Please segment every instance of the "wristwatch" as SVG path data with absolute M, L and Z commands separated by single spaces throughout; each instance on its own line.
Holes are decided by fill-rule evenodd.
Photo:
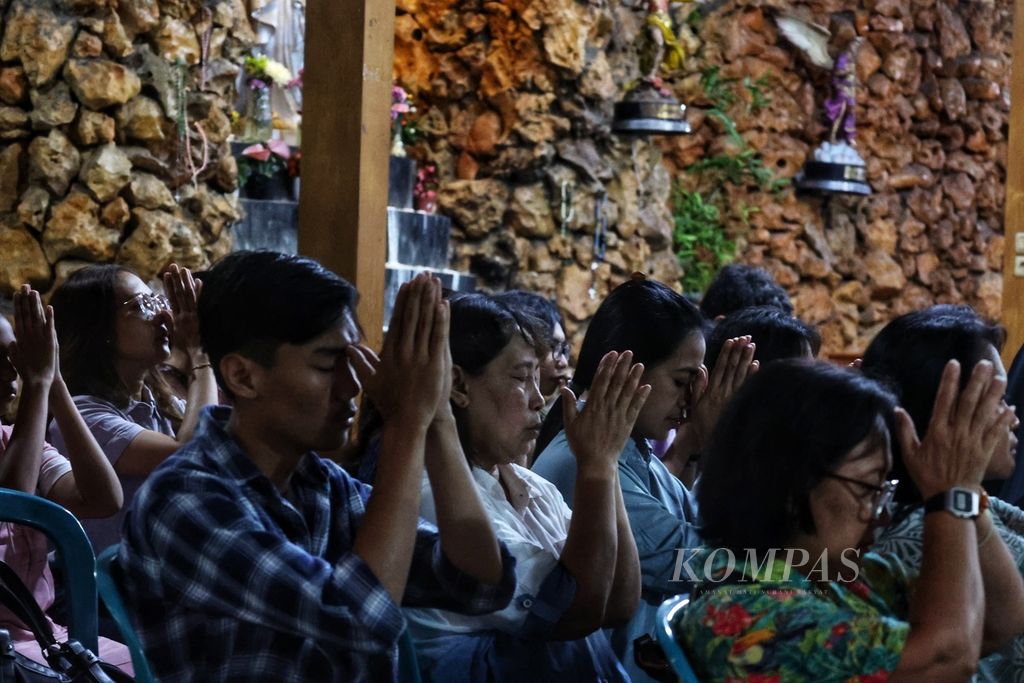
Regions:
M 983 504 L 983 495 L 971 489 L 959 487 L 954 487 L 948 490 L 931 496 L 924 504 L 924 513 L 927 514 L 938 511 L 946 511 L 958 518 L 965 519 L 976 519 L 984 510 L 988 506 Z

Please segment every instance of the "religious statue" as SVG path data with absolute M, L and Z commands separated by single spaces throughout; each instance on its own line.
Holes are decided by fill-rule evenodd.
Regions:
M 249 0 L 250 12 L 262 54 L 285 66 L 293 76 L 300 76 L 304 63 L 305 8 L 306 0 Z M 301 87 L 279 87 L 271 89 L 270 102 L 275 119 L 285 129 L 296 129 L 301 121 L 302 102 Z
M 629 88 L 623 101 L 616 104 L 613 131 L 620 133 L 640 133 L 673 134 L 690 132 L 690 127 L 685 118 L 685 106 L 678 101 L 662 81 L 661 74 L 663 70 L 669 73 L 676 72 L 682 67 L 685 56 L 685 50 L 674 29 L 669 11 L 672 0 L 648 0 L 645 30 L 640 36 L 638 48 L 640 79 Z
M 831 90 L 824 104 L 825 116 L 829 124 L 829 138 L 814 149 L 812 157 L 794 179 L 799 189 L 860 194 L 870 194 L 872 189 L 866 181 L 866 163 L 855 148 L 856 128 L 855 118 L 856 100 L 856 55 L 861 43 L 861 38 L 854 38 L 834 60 L 830 54 L 828 42 L 832 34 L 824 27 L 784 13 L 775 19 L 783 35 L 803 52 L 811 63 L 821 68 L 831 70 Z

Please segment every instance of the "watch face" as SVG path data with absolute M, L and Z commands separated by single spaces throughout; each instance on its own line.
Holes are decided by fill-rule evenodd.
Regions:
M 960 489 L 955 489 L 951 491 L 952 497 L 951 503 L 953 510 L 963 513 L 969 513 L 973 512 L 974 502 L 974 494 L 968 490 Z

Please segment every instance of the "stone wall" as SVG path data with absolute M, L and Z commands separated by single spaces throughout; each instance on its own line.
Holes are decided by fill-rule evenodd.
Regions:
M 699 76 L 716 65 L 722 78 L 764 80 L 768 104 L 757 111 L 741 96 L 727 112 L 759 160 L 781 178 L 792 178 L 826 132 L 820 106 L 828 90 L 828 75 L 813 67 L 777 32 L 772 16 L 789 10 L 830 28 L 837 44 L 864 38 L 858 57 L 858 144 L 875 194 L 866 198 L 797 196 L 792 188 L 771 192 L 725 183 L 726 207 L 743 207 L 727 215 L 728 231 L 738 244 L 738 259 L 767 267 L 792 294 L 799 314 L 822 329 L 825 352 L 859 351 L 892 316 L 936 302 L 967 302 L 991 318 L 1000 315 L 1002 240 L 1012 8 L 1011 0 L 803 0 L 739 0 L 673 7 L 682 39 L 692 55 L 669 85 L 690 108 L 693 135 L 632 141 L 609 134 L 612 106 L 637 74 L 635 39 L 642 26 L 645 2 L 599 0 L 399 0 L 396 28 L 395 78 L 418 98 L 422 137 L 411 154 L 439 167 L 441 208 L 455 220 L 454 267 L 471 269 L 486 288 L 524 287 L 557 297 L 577 341 L 603 294 L 636 269 L 671 284 L 681 275 L 672 251 L 671 177 L 695 184 L 686 168 L 729 147 L 725 129 L 711 117 Z M 596 296 L 590 297 L 595 198 L 607 192 L 603 212 L 608 223 L 607 258 L 596 269 Z M 563 180 L 575 183 L 572 220 L 561 231 L 558 187 Z M 687 18 L 697 6 L 704 16 Z
M 230 225 L 238 216 L 236 199 L 237 169 L 227 142 L 240 58 L 253 40 L 242 0 L 121 0 L 4 0 L 0 32 L 0 254 L 0 293 L 8 293 L 25 281 L 47 292 L 75 269 L 88 262 L 122 262 L 136 269 L 144 279 L 152 279 L 172 261 L 201 269 L 230 249 Z M 187 121 L 188 148 L 178 126 Z

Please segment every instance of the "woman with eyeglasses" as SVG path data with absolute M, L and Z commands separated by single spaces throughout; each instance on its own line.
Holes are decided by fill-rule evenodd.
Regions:
M 938 390 L 944 365 L 952 359 L 962 367 L 961 385 L 980 362 L 991 364 L 999 381 L 1006 383 L 1006 373 L 999 352 L 1005 338 L 1004 328 L 986 322 L 967 306 L 939 305 L 898 317 L 888 324 L 869 345 L 863 360 L 862 372 L 892 388 L 920 434 L 931 419 L 933 401 Z M 894 450 L 894 472 L 902 481 L 896 493 L 893 520 L 879 535 L 875 548 L 898 555 L 912 573 L 920 571 L 926 519 L 936 504 L 905 476 L 906 464 L 899 448 Z M 986 496 L 979 482 L 975 482 L 971 493 L 980 495 L 987 510 L 982 519 L 983 528 L 979 527 L 982 563 L 1005 559 L 1007 548 L 1018 573 L 1024 576 L 1024 511 L 998 498 Z M 982 659 L 979 665 L 979 681 L 1024 680 L 1024 634 L 1002 649 Z M 1005 479 L 1013 472 L 1017 445 L 1015 419 L 1000 435 L 991 460 L 984 474 L 984 480 Z M 1017 623 L 1011 614 L 1005 621 L 1007 630 Z M 996 641 L 1001 633 L 986 634 L 988 641 Z M 1009 605 L 1000 600 L 1001 605 L 989 603 L 988 609 Z
M 984 547 L 990 523 L 979 515 L 975 491 L 1013 415 L 1000 400 L 1006 382 L 994 376 L 991 363 L 980 363 L 960 392 L 960 366 L 953 361 L 945 367 L 931 419 L 920 440 L 909 417 L 883 387 L 850 369 L 799 360 L 783 360 L 768 364 L 746 382 L 725 409 L 712 435 L 706 467 L 697 495 L 706 546 L 680 568 L 695 581 L 689 605 L 675 615 L 674 631 L 700 680 L 954 682 L 969 679 L 977 664 L 984 637 L 987 647 L 1023 625 L 1024 589 L 1004 550 L 997 543 Z M 890 479 L 892 442 L 899 440 L 907 475 L 927 499 L 941 501 L 923 520 L 922 562 L 914 582 L 898 557 L 868 552 L 876 527 L 886 522 L 888 505 L 899 482 Z
M 217 403 L 216 384 L 210 363 L 200 345 L 196 311 L 201 282 L 194 280 L 189 270 L 172 264 L 163 278 L 167 297 L 155 294 L 137 275 L 123 266 L 95 264 L 73 273 L 52 295 L 63 373 L 78 410 L 119 476 L 124 490 L 124 507 L 115 517 L 83 523 L 97 551 L 118 541 L 123 514 L 146 475 L 192 436 L 202 407 Z M 186 402 L 173 396 L 159 374 L 158 367 L 169 357 L 172 338 L 179 342 L 189 357 L 191 374 Z M 50 442 L 60 450 L 65 443 L 58 424 L 52 424 L 49 432 Z

